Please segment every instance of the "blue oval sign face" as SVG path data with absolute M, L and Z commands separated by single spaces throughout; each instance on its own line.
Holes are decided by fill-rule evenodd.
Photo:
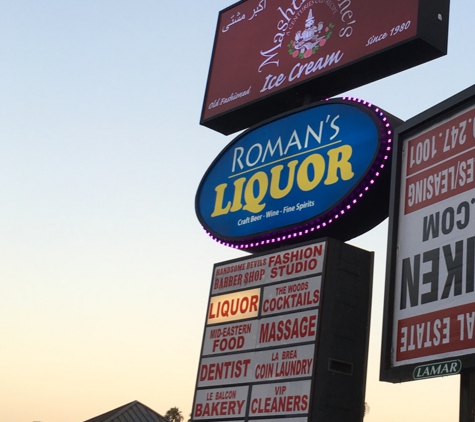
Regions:
M 240 135 L 225 148 L 210 167 L 202 180 L 197 192 L 196 207 L 198 218 L 209 233 L 217 239 L 234 247 L 255 249 L 257 245 L 263 246 L 310 233 L 341 238 L 343 236 L 333 236 L 329 228 L 333 222 L 352 218 L 351 210 L 375 184 L 388 163 L 392 129 L 387 119 L 381 111 L 368 103 L 342 99 L 326 101 L 251 129 Z

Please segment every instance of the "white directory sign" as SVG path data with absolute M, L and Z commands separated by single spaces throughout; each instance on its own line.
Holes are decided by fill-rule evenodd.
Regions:
M 230 352 L 240 352 L 245 350 L 254 349 L 256 346 L 258 327 L 258 319 L 247 321 L 230 324 L 217 326 L 208 326 L 205 330 L 205 334 L 202 354 L 206 355 Z
M 210 298 L 208 305 L 201 357 L 198 372 L 193 413 L 193 420 L 216 420 L 230 418 L 239 418 L 296 416 L 286 422 L 306 422 L 309 413 L 311 380 L 314 373 L 323 266 L 325 257 L 326 241 L 286 250 L 216 265 L 213 274 Z
M 392 226 L 391 281 L 391 285 L 388 289 L 392 297 L 389 322 L 386 330 L 387 344 L 385 350 L 387 367 L 408 369 L 412 379 L 412 366 L 432 361 L 464 356 L 475 353 L 475 134 L 475 108 L 473 101 L 457 107 L 453 106 L 428 124 L 419 123 L 418 129 L 408 130 L 400 138 L 400 173 L 399 188 L 395 195 L 397 199 Z

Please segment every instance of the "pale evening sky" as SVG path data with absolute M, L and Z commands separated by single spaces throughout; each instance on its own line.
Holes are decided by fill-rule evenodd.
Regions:
M 162 414 L 173 405 L 181 409 L 186 419 L 190 415 L 213 263 L 245 255 L 214 243 L 201 228 L 193 211 L 196 188 L 208 166 L 233 136 L 228 137 L 198 125 L 218 12 L 234 2 L 222 0 L 191 1 L 57 0 L 0 1 L 0 195 L 2 202 L 0 222 L 0 422 L 81 422 L 136 399 Z M 365 99 L 406 120 L 475 83 L 473 46 L 475 6 L 472 0 L 451 1 L 448 56 L 352 91 L 352 95 Z M 387 222 L 349 243 L 376 252 L 370 353 L 366 401 L 371 405 L 366 421 L 447 422 L 458 418 L 459 376 L 394 385 L 378 381 L 387 227 Z

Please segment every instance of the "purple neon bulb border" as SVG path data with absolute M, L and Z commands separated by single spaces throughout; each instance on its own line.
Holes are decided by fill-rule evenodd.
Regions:
M 341 217 L 355 205 L 374 184 L 376 180 L 380 175 L 380 171 L 384 168 L 390 157 L 393 130 L 391 125 L 381 109 L 364 100 L 353 97 L 342 97 L 342 100 L 356 102 L 369 108 L 379 116 L 381 122 L 386 128 L 386 134 L 383 134 L 379 151 L 372 167 L 358 186 L 340 205 L 324 215 L 312 221 L 300 226 L 274 232 L 276 233 L 262 235 L 260 239 L 251 241 L 247 240 L 242 240 L 234 242 L 220 240 L 205 230 L 210 237 L 222 245 L 237 249 L 245 250 L 307 235 L 325 227 Z

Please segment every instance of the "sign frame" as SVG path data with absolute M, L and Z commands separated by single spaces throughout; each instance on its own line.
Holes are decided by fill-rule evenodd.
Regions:
M 373 267 L 374 253 L 328 238 L 318 240 L 223 262 L 214 265 L 195 389 L 192 419 L 197 421 L 226 420 L 257 420 L 265 416 L 278 420 L 292 416 L 299 422 L 314 422 L 332 417 L 350 422 L 359 422 L 363 415 L 369 340 Z M 261 298 L 266 298 L 269 304 L 281 294 L 295 296 L 295 289 L 287 289 L 283 286 L 311 284 L 309 280 L 318 277 L 319 300 L 308 307 L 288 300 L 276 315 L 270 310 L 266 315 L 264 300 L 259 305 L 260 315 L 256 318 L 248 318 L 243 311 L 243 318 L 239 323 L 244 326 L 256 323 L 260 328 L 254 331 L 255 339 L 254 349 L 247 347 L 248 337 L 244 341 L 242 352 L 231 345 L 233 336 L 248 336 L 249 330 L 237 328 L 234 320 L 229 324 L 210 324 L 210 318 L 214 317 L 217 305 L 211 310 L 211 298 L 218 296 L 226 296 L 231 292 L 244 292 L 262 288 Z M 279 394 L 277 389 L 297 392 L 299 383 L 305 398 L 306 412 L 256 412 L 256 400 L 271 400 L 275 389 L 275 398 Z M 257 363 L 266 363 L 261 354 L 267 354 L 267 366 L 272 361 L 280 359 L 280 366 L 292 359 L 312 358 L 311 369 L 303 374 L 278 375 L 274 372 L 269 376 L 257 376 Z M 318 266 L 291 275 L 272 273 L 274 262 L 292 257 L 294 263 L 311 260 L 308 250 L 320 249 Z M 309 334 L 294 336 L 279 343 L 269 338 L 281 332 L 277 327 L 282 323 L 282 327 L 293 318 L 302 320 L 313 318 L 315 331 Z M 222 391 L 217 391 L 216 371 L 211 372 L 213 360 L 217 366 L 232 368 L 225 376 L 220 372 Z M 263 268 L 270 272 L 260 276 L 256 273 L 258 284 L 245 285 L 246 274 L 250 274 Z M 216 339 L 226 338 L 221 335 L 228 336 L 226 348 L 213 350 L 207 343 L 217 344 Z M 215 399 L 215 409 L 232 411 L 232 414 L 208 415 Z M 247 402 L 234 391 L 248 387 Z M 224 404 L 223 397 L 236 398 L 236 405 Z M 274 324 L 275 334 L 270 334 L 269 324 Z M 309 289 L 307 299 L 315 296 Z M 259 403 L 260 410 L 270 406 Z M 220 332 L 208 333 L 210 327 Z M 276 295 L 269 294 L 265 290 L 273 290 Z M 300 295 L 307 295 L 304 286 Z M 243 275 L 240 284 L 238 275 Z M 285 357 L 284 350 L 291 354 Z M 206 407 L 205 397 L 210 406 Z
M 322 100 L 400 72 L 445 55 L 447 50 L 449 15 L 449 0 L 414 0 L 417 4 L 417 21 L 412 24 L 417 26 L 416 34 L 409 38 L 380 47 L 374 51 L 360 54 L 347 63 L 332 67 L 303 80 L 299 79 L 276 89 L 258 94 L 257 98 L 245 99 L 254 96 L 253 92 L 262 91 L 260 86 L 247 87 L 251 80 L 243 80 L 240 88 L 229 88 L 233 94 L 228 98 L 213 98 L 225 95 L 211 92 L 215 78 L 221 77 L 219 72 L 215 74 L 219 60 L 216 56 L 222 32 L 221 18 L 226 12 L 233 13 L 233 9 L 245 4 L 248 0 L 242 0 L 222 10 L 219 15 L 215 36 L 200 120 L 200 124 L 224 134 L 228 135 L 251 126 L 276 115 L 292 110 L 310 102 Z M 219 101 L 226 100 L 226 104 L 237 103 L 230 108 L 218 112 L 218 107 L 212 104 L 212 100 Z M 374 31 L 390 31 L 391 28 L 375 28 Z M 281 49 L 286 50 L 287 37 Z M 227 42 L 227 49 L 232 48 L 232 42 Z M 345 3 L 341 12 L 347 12 Z M 232 14 L 233 22 L 239 21 Z M 241 88 L 248 91 L 238 92 Z M 364 25 L 371 24 L 365 20 Z M 310 62 L 306 59 L 304 65 Z M 342 2 L 335 0 L 336 4 Z M 251 68 L 246 63 L 247 69 Z M 277 70 L 273 73 L 279 74 Z
M 475 85 L 466 89 L 410 119 L 396 129 L 393 156 L 391 181 L 387 257 L 382 338 L 380 365 L 380 380 L 395 383 L 410 381 L 414 380 L 413 374 L 416 367 L 442 363 L 449 360 L 460 360 L 462 373 L 475 367 L 475 353 L 461 354 L 455 354 L 440 356 L 433 355 L 417 362 L 398 365 L 392 365 L 394 328 L 396 292 L 396 279 L 398 248 L 398 235 L 399 231 L 402 181 L 401 173 L 404 165 L 403 154 L 403 147 L 406 140 L 413 139 L 427 131 L 450 122 L 459 114 L 475 106 Z
M 198 219 L 205 230 L 212 238 L 224 245 L 253 252 L 259 252 L 322 237 L 332 237 L 345 242 L 379 225 L 388 215 L 393 130 L 403 121 L 365 100 L 352 97 L 341 97 L 315 103 L 280 115 L 256 125 L 237 136 L 221 151 L 206 171 L 198 187 L 195 199 L 195 208 Z M 329 166 L 327 162 L 330 153 L 327 149 L 336 140 L 343 145 L 348 144 L 351 148 L 360 145 L 359 149 L 351 150 L 351 161 L 359 154 L 371 148 L 361 146 L 371 140 L 375 141 L 373 156 L 369 157 L 364 171 L 360 171 L 354 179 L 343 180 L 339 169 L 338 183 L 326 183 Z M 261 181 L 256 179 L 257 173 L 263 174 L 270 186 L 273 181 L 272 168 L 269 173 L 269 166 L 283 163 L 286 167 L 279 185 L 285 186 L 284 180 L 292 180 L 291 190 L 278 199 L 273 199 L 268 186 L 259 202 L 266 206 L 260 211 L 245 210 L 245 199 L 249 187 L 261 187 Z M 309 189 L 301 190 L 297 187 L 298 170 L 303 161 L 311 158 L 311 154 L 324 156 L 321 181 Z M 232 183 L 237 177 L 233 173 L 238 149 L 244 151 L 242 144 L 256 162 L 240 171 L 246 178 L 238 201 L 231 193 L 240 192 Z M 278 142 L 286 152 L 276 159 L 269 153 L 273 161 L 260 160 L 271 144 L 277 150 Z M 338 129 L 338 137 L 332 140 L 331 135 L 336 135 L 330 110 L 338 110 L 339 115 L 334 124 L 342 126 L 342 130 Z M 294 177 L 287 176 L 289 161 L 294 159 L 299 160 Z M 336 196 L 334 192 L 336 186 L 353 184 L 344 195 Z M 358 120 L 363 135 L 353 136 L 352 127 Z M 233 207 L 213 216 L 214 212 L 225 205 L 229 208 L 232 199 Z M 305 203 L 312 205 L 301 211 L 297 210 L 296 203 Z M 314 136 L 313 127 L 321 135 L 317 149 Z M 320 203 L 322 197 L 334 199 L 323 208 Z M 218 182 L 210 185 L 209 179 L 213 180 L 219 175 L 220 187 L 225 186 L 218 192 Z M 259 163 L 255 160 L 256 146 L 260 146 Z M 233 212 L 234 202 L 244 203 Z M 269 211 L 278 215 L 268 218 Z M 369 126 L 374 133 L 368 137 Z M 286 214 L 284 208 L 294 209 Z M 237 229 L 240 222 L 246 223 L 238 227 L 243 230 Z M 247 156 L 241 160 L 246 164 Z M 306 139 L 310 139 L 308 147 Z M 301 148 L 300 142 L 306 146 Z

